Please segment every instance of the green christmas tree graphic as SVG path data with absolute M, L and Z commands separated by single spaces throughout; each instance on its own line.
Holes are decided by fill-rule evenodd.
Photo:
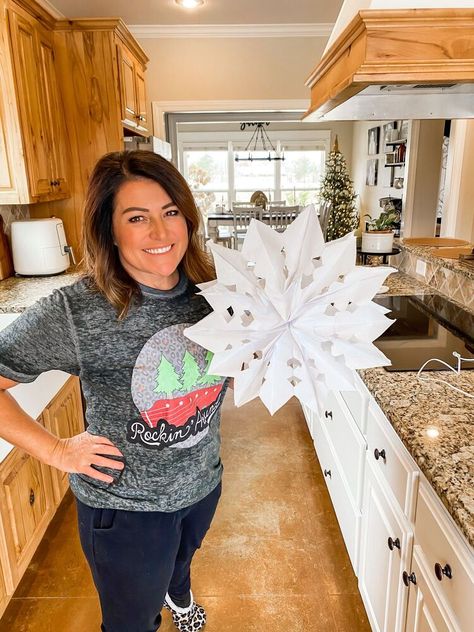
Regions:
M 205 370 L 198 383 L 204 386 L 210 386 L 216 384 L 222 380 L 221 376 L 212 375 L 207 373 L 212 359 L 214 354 L 210 351 L 207 351 L 205 360 L 206 362 L 206 366 Z
M 172 395 L 175 390 L 181 390 L 182 385 L 176 372 L 173 366 L 166 358 L 163 353 L 157 370 L 154 391 L 156 393 L 165 393 L 169 399 Z
M 326 241 L 331 241 L 343 236 L 357 228 L 359 224 L 359 219 L 356 207 L 356 201 L 357 196 L 354 191 L 353 184 L 349 176 L 345 160 L 338 147 L 338 142 L 336 136 L 334 146 L 326 162 L 326 172 L 321 187 L 320 195 L 321 199 L 331 203 L 331 208 L 328 220 L 326 232 Z
M 193 355 L 186 351 L 183 360 L 183 369 L 181 377 L 182 385 L 184 390 L 189 391 L 198 384 L 198 379 L 201 373 L 198 365 L 196 360 Z

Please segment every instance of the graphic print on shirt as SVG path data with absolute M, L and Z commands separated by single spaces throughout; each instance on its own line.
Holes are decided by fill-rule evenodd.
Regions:
M 128 428 L 127 439 L 133 443 L 138 443 L 150 448 L 161 449 L 166 447 L 181 448 L 188 448 L 200 442 L 208 432 L 210 424 L 221 403 L 225 378 L 207 373 L 213 354 L 185 337 L 183 331 L 190 324 L 179 324 L 163 329 L 150 338 L 139 353 L 132 373 L 131 393 L 134 402 L 140 412 L 141 419 L 133 421 Z

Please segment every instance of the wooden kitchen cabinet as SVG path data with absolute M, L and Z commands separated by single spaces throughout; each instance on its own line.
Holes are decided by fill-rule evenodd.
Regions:
M 0 1 L 3 15 L 0 24 L 3 68 L 0 80 L 2 84 L 3 104 L 0 108 L 1 119 L 0 128 L 0 142 L 7 150 L 2 161 L 8 162 L 4 187 L 0 186 L 0 203 L 32 203 L 66 198 L 69 194 L 67 167 L 67 149 L 63 109 L 57 82 L 54 55 L 52 25 L 41 13 L 34 16 L 14 2 Z
M 0 465 L 0 616 L 1 616 L 36 550 L 68 486 L 67 475 L 51 467 L 45 465 L 18 448 L 14 448 Z M 44 410 L 38 420 L 54 433 L 64 438 L 84 431 L 84 425 L 81 396 L 78 377 L 70 377 L 61 389 Z
M 134 133 L 145 135 L 149 135 L 148 123 L 145 78 L 145 68 L 143 62 L 138 59 L 131 52 L 123 43 L 116 41 L 119 72 L 121 113 L 122 125 Z
M 65 438 L 71 437 L 84 431 L 84 420 L 82 410 L 81 395 L 78 378 L 71 377 L 51 403 L 43 413 L 43 418 L 45 427 L 58 437 Z M 68 474 L 55 468 L 51 468 L 51 475 L 54 499 L 56 506 L 60 503 L 69 486 L 68 479 Z
M 16 448 L 7 457 L 0 467 L 0 510 L 7 548 L 9 566 L 13 587 L 17 585 L 28 565 L 54 513 L 54 504 L 51 483 L 50 469 L 26 453 Z

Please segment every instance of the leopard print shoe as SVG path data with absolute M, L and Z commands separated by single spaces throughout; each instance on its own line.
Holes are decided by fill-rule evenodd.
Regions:
M 196 603 L 191 592 L 191 605 L 187 608 L 182 608 L 175 605 L 167 593 L 165 597 L 164 607 L 172 613 L 173 623 L 180 632 L 196 632 L 204 628 L 206 624 L 206 613 L 203 607 Z

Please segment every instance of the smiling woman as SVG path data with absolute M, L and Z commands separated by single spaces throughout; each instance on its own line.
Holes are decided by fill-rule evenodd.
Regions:
M 156 182 L 145 179 L 127 181 L 120 187 L 116 195 L 112 221 L 114 243 L 118 250 L 120 261 L 124 269 L 139 283 L 162 290 L 168 290 L 175 286 L 179 279 L 178 267 L 186 251 L 188 244 L 188 231 L 185 217 L 163 188 Z
M 213 354 L 184 336 L 184 329 L 209 315 L 212 310 L 194 283 L 212 280 L 214 270 L 196 235 L 200 217 L 186 181 L 170 162 L 149 151 L 107 153 L 93 169 L 87 193 L 83 224 L 85 257 L 83 278 L 37 303 L 0 333 L 0 436 L 46 463 L 70 474 L 70 484 L 77 501 L 80 539 L 100 598 L 104 631 L 150 632 L 160 627 L 162 606 L 172 611 L 174 623 L 180 632 L 201 630 L 207 621 L 204 609 L 194 601 L 190 576 L 191 561 L 209 529 L 221 492 L 220 411 L 227 384 L 227 378 L 208 374 Z M 80 377 L 87 410 L 87 431 L 69 439 L 59 439 L 29 417 L 5 391 L 20 382 L 31 382 L 42 373 L 56 368 Z

